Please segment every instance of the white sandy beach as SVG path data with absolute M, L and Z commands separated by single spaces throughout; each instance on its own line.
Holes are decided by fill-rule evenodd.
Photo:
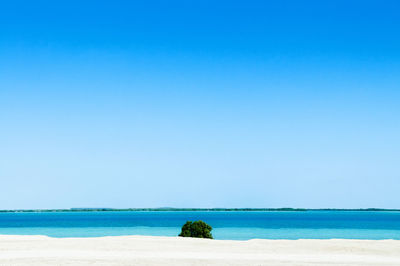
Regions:
M 392 240 L 263 240 L 238 241 L 213 240 L 171 237 L 122 236 L 114 237 L 82 238 L 52 238 L 44 236 L 9 236 L 1 235 L 0 240 L 0 265 L 361 265 L 400 265 L 400 241 Z

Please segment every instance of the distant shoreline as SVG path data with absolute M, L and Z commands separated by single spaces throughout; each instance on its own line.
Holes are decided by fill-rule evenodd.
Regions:
M 390 209 L 372 208 L 350 209 L 344 209 L 324 208 L 318 209 L 296 208 L 126 208 L 122 209 L 116 208 L 71 208 L 69 209 L 36 209 L 4 210 L 0 210 L 0 213 L 27 212 L 91 212 L 99 212 L 122 211 L 140 211 L 144 212 L 149 211 L 161 211 L 159 212 L 168 211 L 211 211 L 215 212 L 226 211 L 266 211 L 264 212 L 271 211 L 271 212 L 278 211 L 291 211 L 295 212 L 316 211 L 383 211 L 381 212 L 390 211 L 400 211 L 400 209 Z

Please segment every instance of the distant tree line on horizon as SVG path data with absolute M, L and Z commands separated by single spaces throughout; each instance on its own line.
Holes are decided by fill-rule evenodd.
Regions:
M 400 209 L 385 209 L 375 208 L 353 209 L 339 209 L 329 208 L 317 209 L 295 208 L 127 208 L 123 209 L 113 208 L 71 208 L 69 209 L 32 209 L 10 210 L 0 210 L 0 212 L 80 212 L 84 211 L 88 212 L 95 211 L 105 211 L 103 212 L 112 211 L 167 211 L 251 211 L 301 211 L 299 212 L 306 211 L 400 211 Z

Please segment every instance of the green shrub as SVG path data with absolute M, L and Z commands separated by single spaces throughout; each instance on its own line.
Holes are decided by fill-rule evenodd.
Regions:
M 181 234 L 180 232 L 179 236 L 184 237 L 206 238 L 214 239 L 213 238 L 211 232 L 212 228 L 211 226 L 200 220 L 198 221 L 193 222 L 191 221 L 187 221 L 182 227 Z

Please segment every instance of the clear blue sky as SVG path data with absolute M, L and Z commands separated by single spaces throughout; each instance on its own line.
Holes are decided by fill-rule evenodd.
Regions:
M 396 1 L 143 1 L 10 1 L 0 2 L 0 178 L 1 182 L 0 209 L 92 207 L 328 207 L 347 208 L 370 207 L 400 208 L 400 3 Z

